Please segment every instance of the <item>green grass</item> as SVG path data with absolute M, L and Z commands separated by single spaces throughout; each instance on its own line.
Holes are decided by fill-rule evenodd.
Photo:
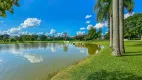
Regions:
M 92 42 L 87 42 L 85 43 L 90 43 L 104 45 L 105 47 L 104 49 L 99 52 L 99 54 L 91 56 L 88 58 L 77 64 L 71 66 L 65 69 L 64 69 L 55 75 L 51 80 L 142 80 L 142 41 L 126 41 L 125 43 L 126 53 L 121 57 L 113 57 L 111 54 L 112 52 L 108 45 L 109 44 L 108 41 L 94 41 Z

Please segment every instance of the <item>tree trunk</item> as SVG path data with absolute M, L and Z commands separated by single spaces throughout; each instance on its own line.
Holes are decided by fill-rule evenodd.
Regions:
M 142 39 L 142 34 L 141 36 L 141 41 Z
M 120 29 L 119 27 L 120 35 L 120 50 L 121 54 L 125 53 L 124 44 L 124 0 L 119 0 L 119 25 Z
M 112 0 L 113 2 L 113 56 L 121 56 L 119 42 L 119 0 Z
M 112 48 L 113 42 L 113 25 L 112 14 L 110 14 L 110 48 Z

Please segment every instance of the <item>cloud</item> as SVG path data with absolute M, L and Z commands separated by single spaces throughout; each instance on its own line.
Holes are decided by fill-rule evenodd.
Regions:
M 51 33 L 46 32 L 45 35 L 47 36 Z
M 37 35 L 43 35 L 45 33 L 41 32 L 38 32 Z
M 42 21 L 36 18 L 26 18 L 28 19 L 23 22 L 25 23 L 21 23 L 21 27 L 23 28 L 27 28 L 39 26 L 41 22 Z
M 106 22 L 102 23 L 97 23 L 94 27 L 98 29 L 101 28 L 109 26 L 108 25 L 108 23 Z
M 7 31 L 7 34 L 19 34 L 19 33 L 21 30 L 20 26 L 19 28 L 12 28 Z
M 86 28 L 85 27 L 81 27 L 80 30 L 85 30 Z
M 55 34 L 56 32 L 56 30 L 52 29 L 51 28 L 50 34 Z
M 98 29 L 103 27 L 103 23 L 98 23 L 95 25 L 95 29 L 96 27 Z
M 124 19 L 128 18 L 129 17 L 134 15 L 134 12 L 130 13 L 128 13 L 124 14 Z
M 92 22 L 90 21 L 86 21 L 86 24 L 90 24 Z
M 92 17 L 92 15 L 86 15 L 85 19 L 86 18 L 87 19 Z
M 85 31 L 78 31 L 77 30 L 76 35 L 84 35 L 85 33 Z
M 87 26 L 87 30 L 88 30 L 92 29 L 90 28 L 94 26 L 90 24 Z
M 21 28 L 19 27 L 17 28 L 12 28 L 6 31 L 0 31 L 1 36 L 2 35 L 5 34 L 12 35 L 10 36 L 15 35 L 19 35 L 21 31 Z
M 63 32 L 61 33 L 57 33 L 56 37 L 63 36 L 64 35 Z

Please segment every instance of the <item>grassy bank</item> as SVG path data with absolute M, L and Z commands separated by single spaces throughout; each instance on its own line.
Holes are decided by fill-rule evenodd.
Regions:
M 126 41 L 125 43 L 126 49 L 126 53 L 121 57 L 115 57 L 111 56 L 112 51 L 111 50 L 108 45 L 109 43 L 106 41 L 95 41 L 91 42 L 87 42 L 87 43 L 91 43 L 103 45 L 106 47 L 98 53 L 100 54 L 94 55 L 88 58 L 76 65 L 73 65 L 61 71 L 54 76 L 51 80 L 142 80 L 142 41 Z

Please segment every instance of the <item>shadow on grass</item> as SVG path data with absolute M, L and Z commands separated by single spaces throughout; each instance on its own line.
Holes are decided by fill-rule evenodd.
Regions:
M 127 52 L 122 56 L 142 56 L 142 51 L 137 51 L 135 52 Z
M 133 45 L 128 45 L 126 46 L 133 47 L 142 47 L 142 44 L 137 44 Z
M 122 55 L 125 56 L 142 56 L 142 54 L 124 54 L 126 55 Z
M 87 78 L 87 80 L 142 80 L 142 77 L 140 77 L 131 73 L 122 73 L 118 71 L 112 72 L 108 72 L 104 70 L 99 71 L 94 73 L 91 73 Z

